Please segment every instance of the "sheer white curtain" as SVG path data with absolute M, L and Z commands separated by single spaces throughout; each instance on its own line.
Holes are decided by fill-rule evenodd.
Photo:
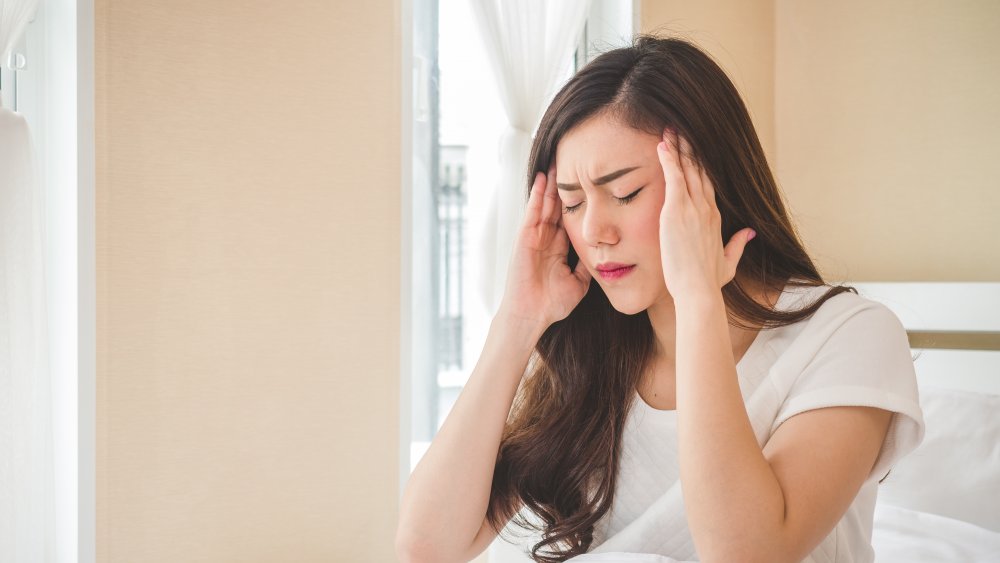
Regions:
M 0 0 L 0 64 L 8 66 L 9 56 L 13 48 L 22 35 L 31 18 L 38 6 L 39 0 Z M 7 68 L 14 68 L 12 64 Z
M 55 560 L 55 532 L 52 405 L 51 383 L 48 360 L 44 265 L 44 201 L 42 187 L 36 179 L 31 133 L 24 117 L 0 106 L 0 562 L 41 563 Z M 38 0 L 0 0 L 0 64 L 8 65 L 10 54 L 38 5 Z
M 502 298 L 511 251 L 523 215 L 526 199 L 527 160 L 533 135 L 546 105 L 554 94 L 561 73 L 566 67 L 581 35 L 591 0 L 469 0 L 481 36 L 497 83 L 508 123 L 499 142 L 499 171 L 480 236 L 479 270 L 480 290 L 484 303 L 491 315 L 495 313 Z

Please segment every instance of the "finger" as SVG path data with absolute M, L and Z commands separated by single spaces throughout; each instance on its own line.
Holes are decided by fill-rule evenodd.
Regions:
M 568 234 L 558 221 L 555 226 L 556 230 L 556 234 L 553 242 L 552 251 L 565 259 L 569 249 L 569 243 Z
M 713 209 L 718 210 L 714 186 L 711 181 L 707 173 L 707 171 L 704 167 L 700 167 L 701 185 L 705 193 L 705 198 Z
M 555 176 L 555 163 L 550 165 L 548 174 L 545 181 L 544 198 L 544 202 L 541 217 L 542 222 L 555 224 L 561 213 L 557 213 L 557 209 L 560 202 L 556 187 Z
M 525 223 L 531 225 L 536 224 L 541 216 L 543 199 L 542 180 L 544 176 L 541 172 L 537 172 L 533 183 L 530 189 L 528 201 L 525 212 Z
M 555 224 L 560 224 L 562 219 L 562 202 L 559 193 L 556 180 L 556 173 L 557 167 L 555 162 L 553 162 L 550 168 L 549 179 L 551 186 L 551 191 L 554 205 L 553 206 L 551 214 L 551 222 Z
M 743 254 L 748 243 L 756 234 L 754 230 L 750 228 L 746 228 L 736 233 L 731 237 L 729 242 L 725 247 L 723 252 L 728 266 L 728 271 L 735 275 L 738 264 Z
M 683 174 L 679 164 L 676 160 L 676 153 L 672 145 L 672 141 L 665 134 L 664 139 L 657 147 L 657 151 L 663 172 L 665 181 L 665 196 L 664 205 L 683 205 L 689 198 Z
M 679 136 L 680 159 L 683 172 L 690 197 L 695 204 L 700 206 L 707 205 L 698 168 L 693 159 L 693 151 L 691 146 L 685 137 Z

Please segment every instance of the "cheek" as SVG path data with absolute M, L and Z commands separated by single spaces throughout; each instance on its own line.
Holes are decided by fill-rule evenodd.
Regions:
M 642 231 L 644 235 L 648 236 L 652 235 L 654 238 L 658 238 L 659 228 L 659 210 L 657 209 L 648 208 L 643 210 L 640 220 L 636 221 L 635 223 Z
M 636 221 L 632 223 L 635 227 L 635 234 L 637 238 L 657 248 L 659 244 L 660 218 L 660 213 L 662 209 L 663 199 L 661 192 L 657 198 L 642 207 Z

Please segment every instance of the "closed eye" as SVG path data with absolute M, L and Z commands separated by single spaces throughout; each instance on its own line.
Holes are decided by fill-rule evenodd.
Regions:
M 615 198 L 619 203 L 620 205 L 624 205 L 632 201 L 638 194 L 643 188 L 640 188 L 635 191 L 621 198 Z
M 627 195 L 620 198 L 616 197 L 615 198 L 619 205 L 625 205 L 631 202 L 645 186 L 642 187 Z M 572 206 L 568 206 L 564 207 L 564 213 L 568 213 L 567 214 L 575 212 L 582 204 L 582 203 Z

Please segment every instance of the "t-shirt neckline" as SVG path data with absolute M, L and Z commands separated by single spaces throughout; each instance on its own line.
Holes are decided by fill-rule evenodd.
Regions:
M 736 364 L 737 372 L 751 359 L 757 356 L 759 349 L 771 335 L 774 329 L 760 329 L 751 344 Z M 644 410 L 655 412 L 662 416 L 676 416 L 677 409 L 660 409 L 653 407 L 646 402 L 636 389 L 634 394 L 634 398 Z M 782 306 L 786 303 L 793 289 L 797 288 L 787 283 L 779 295 L 773 307 L 778 310 L 782 310 Z

